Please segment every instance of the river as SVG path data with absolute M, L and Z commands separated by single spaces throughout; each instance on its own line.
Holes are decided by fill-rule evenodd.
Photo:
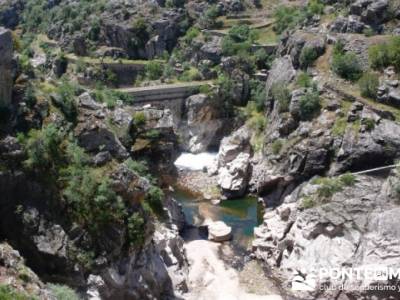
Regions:
M 187 192 L 176 189 L 173 194 L 174 198 L 181 203 L 188 226 L 184 232 L 185 248 L 189 263 L 189 269 L 188 284 L 190 292 L 184 296 L 186 300 L 258 300 L 281 300 L 280 291 L 271 279 L 267 276 L 263 267 L 259 262 L 249 258 L 249 249 L 253 236 L 253 229 L 262 222 L 262 206 L 258 203 L 257 198 L 248 196 L 243 198 L 223 201 L 217 205 L 212 204 L 209 200 L 200 199 Z M 233 240 L 223 243 L 215 243 L 207 240 L 207 233 L 200 228 L 207 220 L 222 221 L 232 228 Z M 177 167 L 198 172 L 215 161 L 215 154 L 210 153 L 197 154 L 183 154 L 176 163 Z

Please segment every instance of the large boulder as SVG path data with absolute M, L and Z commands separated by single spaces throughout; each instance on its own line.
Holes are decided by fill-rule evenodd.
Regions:
M 349 15 L 351 16 L 346 17 L 340 16 L 333 21 L 329 26 L 329 28 L 331 32 L 342 33 L 362 33 L 366 27 L 366 25 L 361 21 L 359 16 Z
M 389 0 L 375 0 L 377 1 L 369 0 L 358 0 L 351 5 L 350 9 L 351 13 L 357 15 L 361 16 L 361 20 L 366 23 L 372 25 L 378 25 L 385 21 L 388 17 Z
M 300 57 L 303 49 L 305 48 L 314 50 L 316 55 L 319 56 L 323 54 L 325 50 L 326 39 L 324 35 L 316 34 L 311 33 L 299 30 L 289 36 L 284 38 L 277 51 L 282 55 L 280 56 L 288 55 L 291 57 L 292 63 L 295 68 L 298 68 L 300 65 Z
M 208 226 L 208 239 L 212 241 L 218 242 L 222 242 L 230 240 L 232 237 L 232 228 L 226 225 L 224 222 L 220 221 L 215 221 L 217 222 L 211 222 Z
M 13 41 L 11 31 L 0 27 L 0 80 L 0 108 L 8 107 L 11 103 L 12 98 L 13 78 Z
M 213 36 L 210 40 L 201 47 L 199 55 L 201 59 L 205 60 L 203 59 L 209 60 L 216 64 L 218 64 L 221 60 L 222 52 L 222 48 L 221 44 L 222 42 L 222 38 Z
M 243 196 L 246 191 L 250 174 L 250 167 L 251 148 L 249 143 L 250 139 L 250 135 L 246 127 L 242 127 L 230 136 L 223 139 L 220 148 L 218 155 L 218 184 L 220 185 L 223 195 L 227 198 L 234 198 Z

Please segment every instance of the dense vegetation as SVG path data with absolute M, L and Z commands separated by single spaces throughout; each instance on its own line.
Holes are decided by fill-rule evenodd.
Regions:
M 348 52 L 344 50 L 344 46 L 341 42 L 337 42 L 335 45 L 333 54 L 332 63 L 331 67 L 334 72 L 341 77 L 348 80 L 355 81 L 359 79 L 362 75 L 362 69 L 358 58 L 356 54 L 352 52 Z
M 394 66 L 398 72 L 400 69 L 400 37 L 391 37 L 388 42 L 371 46 L 369 49 L 369 57 L 370 63 L 372 68 L 379 70 L 381 70 L 389 66 Z
M 275 22 L 274 26 L 276 33 L 283 33 L 285 30 L 292 29 L 296 26 L 301 23 L 306 19 L 311 17 L 315 15 L 319 15 L 323 14 L 324 4 L 319 0 L 312 0 L 308 2 L 307 6 L 303 7 L 290 6 L 282 5 L 277 8 L 274 13 Z

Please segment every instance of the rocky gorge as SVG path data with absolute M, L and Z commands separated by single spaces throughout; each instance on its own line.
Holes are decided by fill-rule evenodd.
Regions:
M 400 154 L 399 71 L 400 42 L 398 37 L 400 2 L 393 0 L 311 1 L 130 1 L 5 1 L 0 2 L 0 58 L 0 299 L 341 299 L 399 299 L 398 277 L 337 277 L 331 270 L 397 270 L 400 266 L 398 213 L 400 176 L 397 162 Z M 145 97 L 151 90 L 156 97 Z

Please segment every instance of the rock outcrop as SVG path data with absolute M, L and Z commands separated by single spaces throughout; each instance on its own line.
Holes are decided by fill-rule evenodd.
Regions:
M 246 191 L 249 179 L 250 171 L 250 158 L 252 154 L 250 144 L 249 145 L 250 136 L 247 127 L 243 127 L 230 136 L 223 139 L 220 148 L 218 155 L 218 183 L 221 188 L 222 194 L 227 198 L 235 198 L 243 196 Z
M 14 249 L 7 243 L 4 242 L 0 244 L 0 276 L 2 284 L 7 284 L 19 293 L 25 296 L 33 296 L 45 300 L 54 299 L 54 295 L 47 289 L 45 285 L 33 271 L 28 267 L 27 267 L 23 258 L 18 251 Z
M 391 267 L 397 269 L 399 265 L 399 255 L 398 242 L 400 237 L 394 216 L 399 212 L 398 197 L 395 190 L 400 180 L 395 176 L 391 176 L 386 179 L 372 176 L 357 176 L 355 185 L 347 188 L 322 202 L 320 197 L 313 198 L 319 187 L 310 183 L 302 185 L 285 198 L 284 202 L 278 209 L 266 212 L 263 225 L 255 230 L 256 240 L 252 243 L 257 257 L 264 260 L 271 266 L 278 267 L 281 274 L 285 279 L 285 285 L 291 292 L 299 297 L 321 297 L 321 287 L 329 285 L 331 289 L 322 289 L 324 296 L 330 298 L 344 297 L 353 298 L 362 297 L 366 291 L 361 288 L 377 284 L 389 284 L 388 280 L 377 282 L 363 278 L 359 279 L 351 278 L 333 278 L 329 276 L 320 276 L 320 269 L 344 268 L 387 268 Z M 372 291 L 369 295 L 375 295 L 383 299 L 390 296 L 391 292 L 381 293 Z M 311 198 L 318 202 L 314 207 L 309 208 Z M 347 287 L 343 290 L 337 289 L 342 283 Z
M 222 114 L 215 101 L 205 94 L 197 94 L 186 99 L 184 107 L 184 117 L 177 129 L 182 139 L 184 148 L 186 150 L 193 153 L 198 153 L 207 151 L 211 147 L 217 145 L 220 139 L 218 135 L 219 130 L 222 128 L 224 120 L 222 120 Z

